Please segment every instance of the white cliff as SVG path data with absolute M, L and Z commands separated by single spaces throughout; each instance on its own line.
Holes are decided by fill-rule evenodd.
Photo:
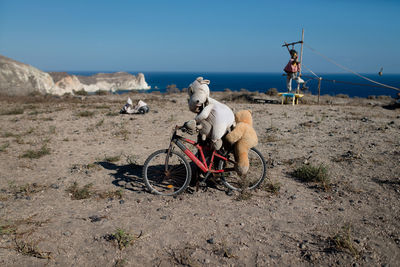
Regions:
M 0 55 L 0 93 L 8 95 L 27 95 L 34 92 L 47 93 L 52 92 L 54 87 L 54 83 L 52 78 L 49 74 L 42 71 L 34 67 L 11 59 Z

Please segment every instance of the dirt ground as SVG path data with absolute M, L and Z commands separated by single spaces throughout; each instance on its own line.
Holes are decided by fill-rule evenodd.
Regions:
M 247 101 L 245 93 L 211 93 L 214 97 L 226 103 L 234 110 L 249 109 L 253 111 L 254 126 L 259 136 L 258 148 L 268 161 L 268 180 L 246 200 L 238 200 L 238 192 L 229 197 L 223 185 L 180 195 L 176 197 L 160 197 L 147 192 L 141 177 L 142 164 L 152 152 L 167 147 L 173 127 L 195 117 L 187 109 L 187 97 L 184 93 L 171 95 L 130 93 L 134 102 L 141 99 L 149 104 L 151 111 L 144 115 L 119 115 L 119 110 L 125 103 L 128 95 L 112 95 L 80 97 L 52 97 L 0 98 L 0 266 L 266 266 L 270 265 L 289 266 L 323 265 L 328 266 L 400 266 L 400 110 L 387 105 L 393 100 L 387 98 L 371 99 L 338 98 L 325 96 L 321 98 L 321 105 L 317 105 L 315 96 L 305 96 L 300 105 L 258 104 Z M 303 182 L 291 173 L 303 166 L 322 166 L 328 170 L 329 181 L 322 183 Z M 259 93 L 258 98 L 272 98 Z

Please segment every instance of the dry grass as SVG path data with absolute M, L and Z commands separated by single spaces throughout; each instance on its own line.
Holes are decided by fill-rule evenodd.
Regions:
M 106 235 L 105 238 L 107 241 L 114 242 L 119 249 L 119 250 L 123 250 L 124 249 L 130 245 L 133 244 L 134 241 L 141 237 L 142 233 L 141 233 L 137 236 L 135 236 L 132 234 L 120 228 L 117 228 L 115 232 L 111 234 Z
M 19 115 L 24 113 L 24 109 L 22 108 L 13 108 L 15 109 L 5 110 L 1 111 L 0 114 L 1 115 Z
M 81 111 L 75 114 L 75 115 L 79 117 L 93 117 L 95 113 L 92 111 Z
M 105 159 L 104 157 L 103 161 L 113 163 L 113 162 L 117 162 L 121 159 L 121 155 L 117 155 L 113 156 L 105 156 Z
M 34 194 L 41 192 L 47 189 L 50 186 L 45 185 L 41 185 L 36 183 L 28 183 L 21 185 L 16 185 L 12 182 L 10 182 L 9 185 L 9 190 L 4 190 L 7 195 L 11 195 L 15 198 L 21 198 L 31 196 Z
M 274 195 L 278 195 L 281 188 L 281 184 L 278 182 L 273 182 L 271 181 L 267 183 L 263 183 L 263 186 L 262 184 L 261 189 L 267 192 L 274 194 Z
M 327 169 L 324 165 L 320 164 L 319 166 L 315 166 L 310 164 L 303 164 L 302 166 L 294 170 L 291 174 L 294 177 L 304 182 L 312 182 L 317 183 L 322 185 L 324 189 L 328 189 L 330 184 L 330 180 L 329 175 Z
M 51 259 L 51 255 L 50 257 L 51 252 L 47 252 L 41 251 L 38 247 L 38 245 L 39 241 L 33 241 L 19 240 L 15 239 L 15 245 L 14 249 L 23 255 L 34 257 L 42 259 Z
M 38 150 L 27 150 L 22 156 L 21 154 L 21 158 L 37 159 L 43 157 L 43 156 L 51 154 L 50 149 L 46 146 L 48 145 L 44 145 Z
M 196 246 L 187 245 L 186 246 L 180 249 L 175 249 L 168 253 L 170 256 L 174 264 L 172 265 L 176 266 L 174 265 L 193 267 L 201 266 L 201 264 L 192 256 L 195 251 L 196 251 Z
M 89 198 L 95 193 L 91 191 L 91 189 L 93 185 L 92 183 L 87 184 L 80 188 L 77 182 L 74 182 L 71 186 L 66 189 L 66 192 L 68 192 L 73 200 L 80 200 Z
M 0 145 L 0 152 L 6 152 L 6 150 L 9 146 L 9 142 L 5 142 L 4 144 Z
M 356 248 L 354 245 L 354 243 L 351 232 L 351 226 L 349 225 L 345 225 L 336 233 L 332 236 L 328 238 L 328 242 L 332 247 L 331 248 L 338 251 L 346 252 L 353 256 L 354 257 L 359 257 L 360 253 Z
M 108 199 L 112 198 L 119 199 L 123 199 L 123 190 L 119 189 L 119 190 L 112 191 L 98 192 L 96 193 L 99 198 L 102 199 Z

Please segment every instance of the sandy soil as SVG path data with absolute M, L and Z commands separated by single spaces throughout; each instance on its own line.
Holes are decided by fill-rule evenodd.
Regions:
M 301 266 L 314 265 L 337 266 L 400 266 L 400 109 L 385 108 L 391 99 L 357 99 L 325 97 L 321 98 L 322 105 L 315 105 L 315 97 L 306 96 L 301 105 L 253 104 L 237 94 L 221 93 L 213 95 L 237 111 L 244 108 L 253 110 L 254 125 L 260 140 L 258 148 L 269 161 L 268 181 L 247 200 L 237 201 L 238 193 L 228 197 L 223 186 L 183 194 L 175 198 L 156 196 L 146 192 L 141 177 L 141 168 L 146 158 L 154 151 L 167 147 L 173 126 L 192 118 L 193 114 L 188 111 L 185 94 L 131 94 L 134 101 L 141 99 L 149 104 L 151 111 L 144 115 L 121 115 L 117 113 L 125 103 L 127 95 L 90 96 L 83 98 L 0 98 L 0 266 L 169 266 L 173 265 L 198 266 L 249 266 L 286 265 Z M 330 184 L 326 188 L 314 183 L 304 183 L 290 174 L 304 164 L 323 165 L 329 170 Z M 78 201 L 68 191 L 75 182 L 79 188 L 88 185 L 89 197 Z M 269 183 L 280 189 L 274 193 L 267 190 Z M 132 237 L 130 242 L 123 242 L 124 235 Z M 39 150 L 44 156 L 34 158 Z M 20 115 L 19 105 L 26 110 Z M 259 98 L 268 98 L 260 93 Z

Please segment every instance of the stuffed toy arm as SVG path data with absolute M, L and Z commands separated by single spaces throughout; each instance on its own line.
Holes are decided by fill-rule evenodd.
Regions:
M 225 138 L 231 144 L 233 144 L 237 142 L 243 135 L 246 130 L 246 124 L 242 123 L 238 123 L 232 132 L 228 133 Z
M 198 123 L 206 119 L 207 119 L 210 114 L 212 110 L 214 105 L 212 104 L 207 105 L 195 118 L 195 121 Z

